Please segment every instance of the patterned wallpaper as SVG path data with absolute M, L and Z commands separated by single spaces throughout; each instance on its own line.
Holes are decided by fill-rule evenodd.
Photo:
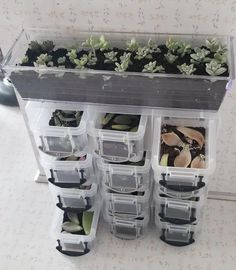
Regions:
M 0 0 L 0 42 L 1 46 L 5 52 L 16 35 L 23 26 L 67 28 L 76 28 L 100 30 L 145 31 L 153 32 L 194 33 L 196 32 L 201 33 L 236 34 L 236 1 L 230 0 L 210 0 L 206 1 L 202 0 L 124 0 L 65 0 Z

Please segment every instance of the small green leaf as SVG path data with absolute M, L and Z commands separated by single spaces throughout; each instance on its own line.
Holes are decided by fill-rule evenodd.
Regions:
M 128 115 L 119 115 L 114 118 L 114 122 L 117 124 L 124 125 L 129 125 L 132 121 L 130 116 Z
M 73 233 L 78 232 L 84 229 L 79 225 L 72 222 L 64 222 L 62 225 L 62 229 L 66 231 L 66 232 Z
M 90 234 L 93 218 L 93 214 L 95 213 L 88 211 L 84 212 L 83 213 L 82 222 L 84 231 L 86 235 L 89 235 Z
M 160 161 L 160 165 L 163 166 L 167 166 L 168 164 L 168 162 L 169 154 L 163 154 Z
M 115 130 L 126 131 L 130 129 L 130 126 L 128 125 L 112 125 L 111 128 Z
M 106 114 L 106 115 L 102 120 L 102 125 L 105 125 L 109 123 L 109 122 L 115 115 L 111 113 L 110 113 Z
M 68 212 L 67 215 L 70 221 L 78 225 L 80 224 L 79 219 L 77 214 L 75 213 Z

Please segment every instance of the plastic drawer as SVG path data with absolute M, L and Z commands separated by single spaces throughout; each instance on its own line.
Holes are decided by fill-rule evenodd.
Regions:
M 150 217 L 150 215 L 148 211 L 145 216 L 141 218 L 137 218 L 133 219 L 132 220 L 119 217 L 112 215 L 110 215 L 105 212 L 103 214 L 105 221 L 109 224 L 110 230 L 111 233 L 115 236 L 122 239 L 129 240 L 137 239 L 143 237 L 146 232 L 148 225 Z
M 86 189 L 77 189 L 73 188 L 69 189 L 58 188 L 51 184 L 49 184 L 49 186 L 52 196 L 57 207 L 66 212 L 72 212 L 79 213 L 87 210 L 93 207 L 97 196 L 97 185 L 98 184 L 94 183 L 92 185 L 88 186 L 86 186 Z
M 96 237 L 96 233 L 99 219 L 100 211 L 100 206 L 98 202 L 93 208 L 88 211 L 93 212 L 94 212 L 91 229 L 89 234 L 87 235 L 79 235 L 68 233 L 66 233 L 62 232 L 62 226 L 64 218 L 64 216 L 66 213 L 59 209 L 56 209 L 56 210 L 53 222 L 51 229 L 51 237 L 57 241 L 57 245 L 56 249 L 60 252 L 66 255 L 71 256 L 81 256 L 86 254 L 89 253 L 93 245 L 94 241 Z
M 214 113 L 208 113 L 189 111 L 186 114 L 186 111 L 168 111 L 156 112 L 157 116 L 154 121 L 154 128 L 152 160 L 152 166 L 154 173 L 154 179 L 163 186 L 171 190 L 176 191 L 185 192 L 197 190 L 203 187 L 207 184 L 207 176 L 211 174 L 215 170 L 216 150 L 216 142 L 217 120 L 217 115 Z M 206 132 L 205 137 L 205 168 L 188 168 L 165 166 L 160 166 L 160 156 L 161 134 L 161 128 L 162 124 L 167 124 L 176 126 L 197 127 L 204 127 Z
M 121 217 L 129 219 L 130 218 L 141 217 L 145 215 L 149 210 L 150 204 L 150 191 L 148 190 L 139 193 L 142 193 L 137 195 L 127 194 L 123 194 L 115 193 L 109 190 L 103 189 L 103 195 L 105 208 L 109 214 L 115 215 Z
M 199 233 L 201 224 L 195 225 L 187 224 L 189 225 L 178 225 L 165 222 L 162 220 L 157 216 L 155 216 L 155 223 L 158 229 L 159 235 L 160 235 L 160 239 L 166 243 L 173 246 L 186 246 L 191 244 L 194 243 L 196 238 Z
M 106 162 L 101 159 L 97 160 L 98 169 L 100 170 L 101 174 L 102 181 L 107 188 L 116 192 L 127 193 L 138 191 L 143 191 L 148 189 L 152 180 L 150 169 L 150 165 L 151 153 L 146 151 L 145 157 L 145 161 L 143 166 L 117 164 Z
M 105 112 L 101 112 L 91 107 L 90 107 L 88 119 L 88 125 L 87 130 L 89 137 L 89 139 L 95 151 L 99 156 L 108 161 L 117 162 L 134 161 L 138 161 L 142 159 L 144 150 L 144 138 L 148 116 L 142 114 L 141 116 L 137 132 L 118 131 L 101 129 L 101 122 L 105 114 L 114 112 L 114 107 L 107 107 L 107 110 Z
M 183 199 L 171 198 L 162 193 L 163 194 L 157 193 L 156 192 L 154 196 L 155 206 L 155 215 L 159 216 L 159 217 L 167 222 L 169 222 L 175 224 L 195 224 L 202 220 L 205 197 L 204 193 L 201 197 L 193 197 L 189 199 Z
M 207 186 L 204 186 L 203 188 L 191 191 L 177 191 L 170 189 L 167 188 L 156 182 L 155 183 L 156 192 L 162 193 L 167 195 L 168 197 L 180 199 L 188 199 L 192 197 L 195 197 L 200 196 L 207 193 Z
M 73 103 L 69 104 L 42 102 L 29 101 L 26 106 L 26 113 L 28 117 L 31 130 L 35 136 L 36 142 L 39 148 L 43 151 L 54 156 L 67 156 L 74 152 L 82 151 L 85 147 L 87 143 L 86 127 L 87 115 L 87 111 L 84 105 L 79 106 Z M 83 111 L 80 123 L 78 127 L 70 127 L 50 126 L 49 121 L 51 118 L 52 114 L 56 109 L 67 110 L 79 110 Z
M 75 161 L 63 161 L 58 158 L 50 156 L 40 151 L 40 162 L 44 169 L 47 178 L 50 183 L 60 188 L 71 188 L 78 187 L 81 185 L 91 184 L 95 180 L 93 164 L 93 159 L 91 154 L 85 154 L 86 156 L 85 160 Z

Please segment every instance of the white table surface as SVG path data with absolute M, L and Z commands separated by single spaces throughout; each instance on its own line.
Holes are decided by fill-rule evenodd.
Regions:
M 47 185 L 33 182 L 36 169 L 36 164 L 23 121 L 18 109 L 5 107 L 0 105 L 0 218 L 0 269 L 5 270 L 71 270 L 75 269 L 102 270 L 148 269 L 193 270 L 232 270 L 236 268 L 236 202 L 209 200 L 207 205 L 203 230 L 195 244 L 187 247 L 177 248 L 169 246 L 161 241 L 154 227 L 151 228 L 144 239 L 132 241 L 121 240 L 112 236 L 104 223 L 100 222 L 97 234 L 97 239 L 93 250 L 85 256 L 76 258 L 67 257 L 60 254 L 55 248 L 55 243 L 49 236 L 49 229 L 51 224 L 54 207 L 51 200 Z

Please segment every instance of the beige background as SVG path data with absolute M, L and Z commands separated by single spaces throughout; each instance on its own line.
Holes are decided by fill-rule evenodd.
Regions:
M 0 45 L 5 53 L 14 40 L 22 27 L 26 26 L 43 27 L 77 28 L 99 30 L 146 31 L 150 32 L 187 33 L 236 34 L 236 1 L 230 0 L 210 0 L 206 1 L 200 0 L 120 0 L 33 0 L 0 0 Z M 212 181 L 210 183 L 210 190 L 236 192 L 236 95 L 236 91 L 231 91 L 227 96 L 221 109 L 220 115 L 222 119 L 222 124 L 219 134 L 217 153 L 217 169 Z

